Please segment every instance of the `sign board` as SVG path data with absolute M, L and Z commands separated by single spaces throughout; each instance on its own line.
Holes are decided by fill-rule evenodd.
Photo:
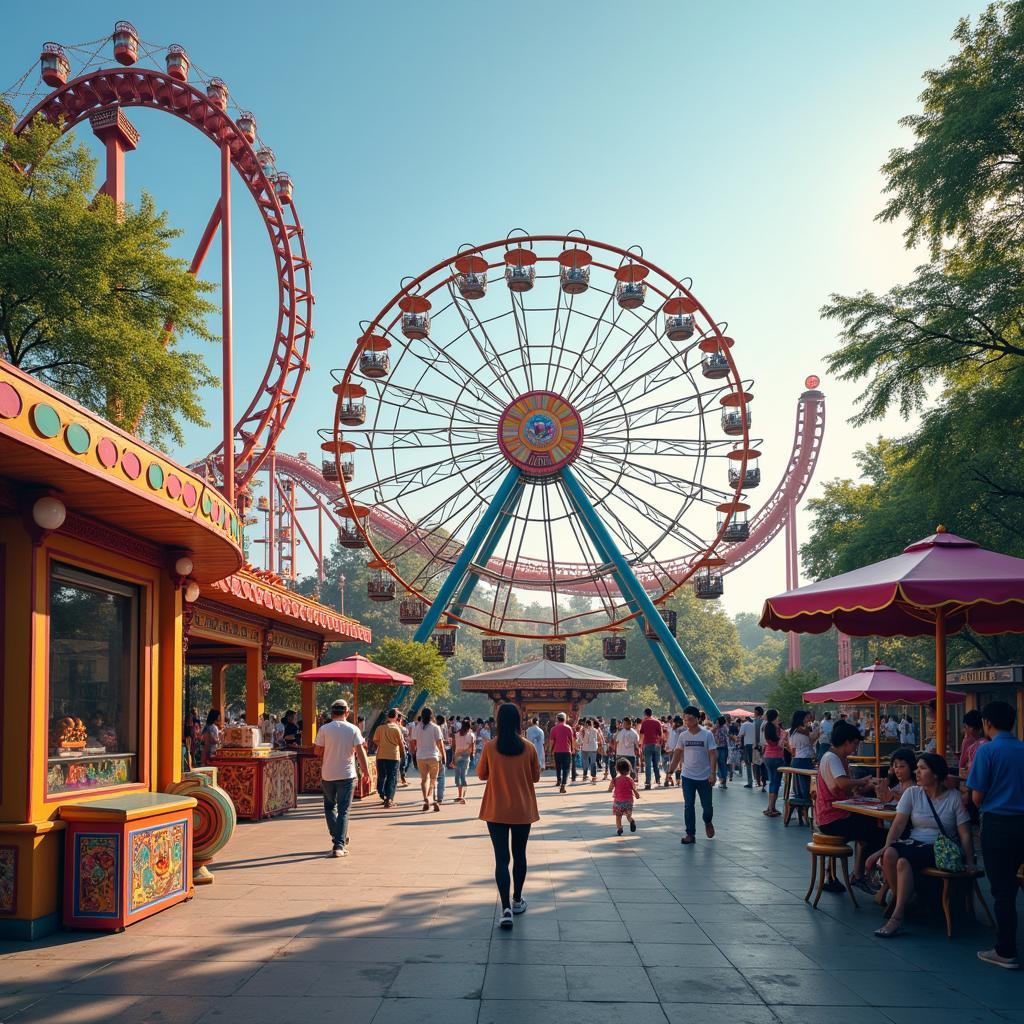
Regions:
M 243 646 L 258 646 L 262 643 L 263 631 L 257 626 L 203 609 L 197 609 L 194 614 L 190 630 L 190 635 Z
M 1014 684 L 1024 682 L 1024 666 L 1019 665 L 993 666 L 946 671 L 947 684 L 956 686 L 967 684 Z

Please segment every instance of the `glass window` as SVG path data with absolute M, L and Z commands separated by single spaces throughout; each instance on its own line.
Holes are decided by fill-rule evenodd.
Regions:
M 50 582 L 49 723 L 47 792 L 51 795 L 125 785 L 138 780 L 139 684 L 138 626 L 140 598 L 139 588 L 54 562 Z

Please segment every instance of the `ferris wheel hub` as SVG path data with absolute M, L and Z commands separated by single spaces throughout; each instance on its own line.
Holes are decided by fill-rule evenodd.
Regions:
M 503 410 L 498 423 L 498 440 L 502 451 L 508 461 L 528 476 L 538 478 L 550 477 L 573 462 L 581 450 L 584 433 L 582 420 L 572 405 L 555 392 L 541 390 L 528 392 L 518 397 Z

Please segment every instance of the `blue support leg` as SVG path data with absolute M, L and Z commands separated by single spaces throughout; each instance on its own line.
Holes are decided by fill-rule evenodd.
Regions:
M 644 617 L 640 614 L 639 624 L 654 657 L 671 689 L 684 708 L 692 702 L 680 682 L 667 656 L 659 643 L 646 636 Z M 587 519 L 580 517 L 585 531 L 600 557 L 607 562 L 612 563 L 611 553 L 605 547 L 598 536 L 592 529 Z M 635 599 L 630 594 L 630 590 L 617 571 L 612 574 L 631 612 L 639 612 L 639 607 Z
M 481 562 L 486 562 L 493 554 L 521 496 L 520 482 L 521 470 L 512 466 L 480 521 L 468 539 L 459 558 L 449 573 L 421 624 L 417 628 L 413 640 L 422 643 L 427 642 L 460 584 L 461 588 L 453 608 L 461 609 L 468 601 L 479 577 L 470 569 L 474 560 L 479 555 Z M 409 709 L 406 717 L 413 718 L 423 706 L 427 697 L 426 691 L 421 691 Z
M 561 472 L 561 480 L 580 516 L 590 527 L 620 578 L 626 585 L 628 594 L 634 599 L 646 621 L 653 625 L 664 646 L 664 651 L 675 664 L 682 678 L 691 688 L 709 716 L 717 719 L 720 715 L 719 708 L 688 659 L 649 596 L 640 584 L 570 468 L 566 466 Z

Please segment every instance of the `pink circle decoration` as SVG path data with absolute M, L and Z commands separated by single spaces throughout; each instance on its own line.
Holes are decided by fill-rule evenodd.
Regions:
M 212 519 L 215 524 L 219 524 L 221 522 L 222 514 L 222 507 L 218 504 L 214 502 L 212 510 Z
M 169 497 L 175 500 L 182 494 L 182 484 L 180 479 L 174 474 L 169 474 L 166 481 L 166 490 Z
M 100 463 L 104 468 L 111 469 L 116 465 L 119 453 L 116 445 L 110 438 L 103 438 L 98 442 L 96 450 L 97 456 Z
M 127 477 L 132 480 L 136 480 L 141 475 L 142 469 L 142 465 L 138 456 L 133 452 L 129 451 L 125 451 L 122 456 L 121 461 L 122 469 Z
M 0 418 L 13 418 L 20 414 L 22 407 L 22 401 L 20 395 L 14 387 L 6 382 L 0 382 Z
M 194 507 L 198 498 L 198 494 L 195 485 L 188 481 L 183 484 L 182 493 L 182 499 L 185 505 L 190 508 Z

